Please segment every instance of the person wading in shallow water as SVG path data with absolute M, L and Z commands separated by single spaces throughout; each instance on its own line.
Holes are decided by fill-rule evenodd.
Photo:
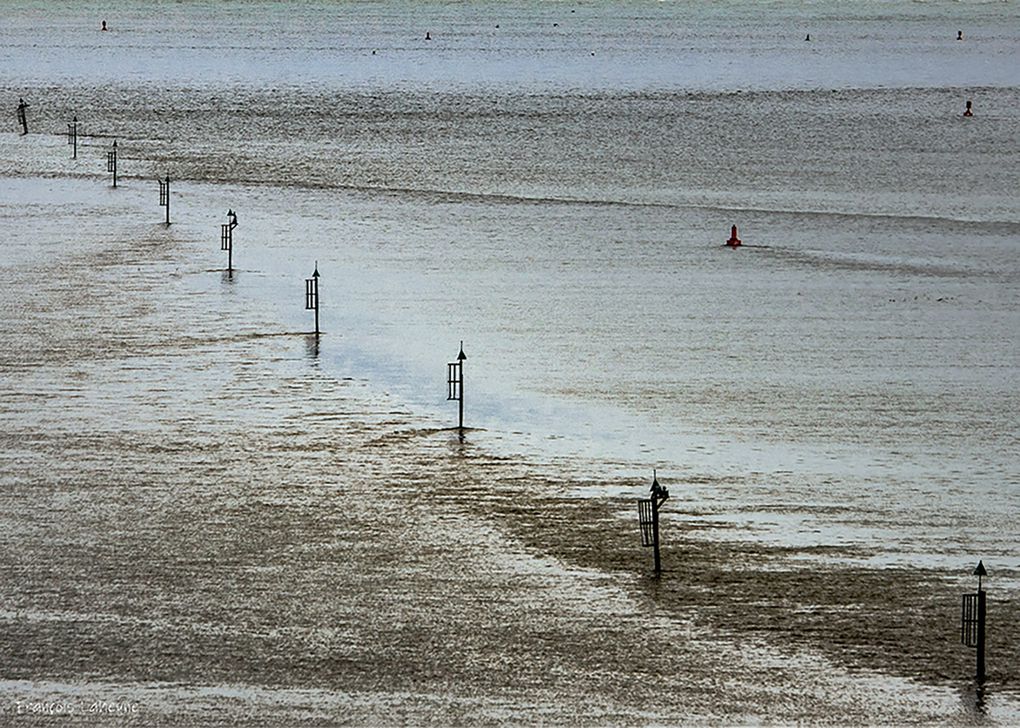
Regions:
M 108 30 L 107 26 L 107 23 L 104 19 L 101 23 L 101 31 L 106 31 Z

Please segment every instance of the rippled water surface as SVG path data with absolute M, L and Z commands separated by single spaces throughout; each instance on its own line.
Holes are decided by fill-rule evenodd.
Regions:
M 363 724 L 1018 723 L 1020 649 L 1020 423 L 1020 269 L 1018 11 L 1011 3 L 614 4 L 224 3 L 57 5 L 12 3 L 0 32 L 0 89 L 11 114 L 0 148 L 0 725 Z M 959 602 L 979 558 L 989 569 L 989 684 L 975 691 L 972 651 L 959 644 Z M 672 494 L 663 511 L 663 576 L 654 580 L 634 520 L 654 467 Z M 466 437 L 459 441 L 444 375 L 464 340 Z M 313 337 L 302 281 L 318 266 L 323 336 Z M 232 275 L 218 241 L 227 209 L 238 211 Z M 172 226 L 164 226 L 155 178 L 171 175 Z M 75 114 L 82 132 L 76 161 L 62 133 Z M 105 153 L 118 140 L 120 184 L 111 188 Z M 18 97 L 28 100 L 29 136 L 13 125 Z M 745 246 L 722 246 L 735 223 Z

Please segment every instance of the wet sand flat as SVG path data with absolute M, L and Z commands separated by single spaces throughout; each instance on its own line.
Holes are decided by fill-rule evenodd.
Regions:
M 0 50 L 0 98 L 26 100 L 30 133 L 0 128 L 0 725 L 353 725 L 1008 724 L 1020 723 L 1018 381 L 1020 313 L 1017 9 L 1009 4 L 815 3 L 808 6 L 524 3 L 338 5 L 315 0 L 297 5 L 190 2 L 171 6 L 10 3 Z M 988 683 L 974 685 L 974 652 L 960 644 L 960 604 L 979 559 L 989 568 Z M 656 580 L 638 534 L 636 499 L 647 496 L 653 468 L 672 494 L 662 512 L 664 573 Z M 467 431 L 458 439 L 445 371 L 464 342 Z M 322 337 L 312 337 L 303 279 L 320 271 Z M 237 213 L 231 274 L 219 238 L 228 209 Z M 164 226 L 156 181 L 172 177 L 173 225 Z M 79 118 L 79 157 L 72 160 L 63 130 Z M 105 163 L 117 140 L 120 181 L 114 190 Z M 734 224 L 746 245 L 723 246 Z
M 517 462 L 464 443 L 356 379 L 337 379 L 322 370 L 307 334 L 273 335 L 276 323 L 222 309 L 221 299 L 233 285 L 192 260 L 197 242 L 152 227 L 145 237 L 111 238 L 102 225 L 80 226 L 74 237 L 51 237 L 50 214 L 20 221 L 44 247 L 63 244 L 62 265 L 48 276 L 33 260 L 3 266 L 3 295 L 18 317 L 5 319 L 3 546 L 4 711 L 11 724 L 69 724 L 68 716 L 17 714 L 41 703 L 77 711 L 70 724 L 92 725 L 94 703 L 125 710 L 115 721 L 141 725 L 345 723 L 600 724 L 735 722 L 971 722 L 983 715 L 954 676 L 967 671 L 967 656 L 951 639 L 958 597 L 939 574 L 798 564 L 802 551 L 688 538 L 668 511 L 687 512 L 680 489 L 665 512 L 665 574 L 651 579 L 648 554 L 637 545 L 632 496 L 577 497 L 592 482 L 560 478 L 570 462 Z M 1003 667 L 1016 638 L 1003 618 L 988 649 L 997 661 L 994 712 L 1010 709 L 1014 678 Z M 1016 607 L 992 601 L 998 616 Z

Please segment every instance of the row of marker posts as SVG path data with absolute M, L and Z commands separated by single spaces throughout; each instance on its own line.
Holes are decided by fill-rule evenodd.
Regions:
M 238 225 L 236 213 L 232 209 L 227 212 L 228 222 L 221 226 L 221 250 L 228 252 L 228 275 L 232 277 L 233 271 L 233 230 Z M 171 180 L 168 173 L 164 179 L 157 179 L 159 187 L 159 205 L 165 209 L 165 226 L 171 226 Z M 118 143 L 116 138 L 107 152 L 107 172 L 112 175 L 112 188 L 118 187 Z M 78 117 L 74 116 L 72 122 L 67 124 L 67 144 L 72 147 L 72 159 L 77 159 L 78 148 L 79 124 Z M 317 337 L 320 333 L 318 321 L 318 273 L 316 264 L 314 293 L 307 297 L 307 306 L 315 309 L 315 331 Z M 23 135 L 28 133 L 27 120 L 25 110 L 29 106 L 21 98 L 17 110 L 19 123 L 23 126 Z
M 964 594 L 961 622 L 961 642 L 976 649 L 976 678 L 979 683 L 985 680 L 984 659 L 985 593 L 981 586 L 981 578 L 987 574 L 980 561 L 973 573 L 979 578 L 977 592 Z M 662 563 L 659 535 L 659 510 L 669 498 L 669 489 L 659 483 L 658 473 L 652 472 L 651 498 L 638 500 L 637 511 L 643 546 L 653 549 L 653 567 L 656 578 L 662 574 Z M 462 442 L 464 438 L 464 362 L 467 358 L 462 341 L 456 360 L 447 364 L 447 401 L 457 401 L 457 429 Z M 234 274 L 234 229 L 238 224 L 238 216 L 233 209 L 226 212 L 227 222 L 220 226 L 220 249 L 227 253 L 227 274 Z M 318 261 L 310 277 L 305 279 L 305 310 L 314 311 L 315 338 L 316 342 L 321 332 L 319 328 L 319 282 Z M 168 174 L 165 179 L 159 181 L 159 204 L 166 208 L 166 224 L 170 225 L 170 178 Z M 116 187 L 117 145 L 115 140 L 108 157 L 108 168 L 113 174 L 113 187 Z M 74 154 L 77 159 L 77 117 L 72 124 L 68 124 L 68 143 L 74 139 Z M 734 224 L 727 244 L 734 247 L 739 245 Z
M 964 594 L 962 598 L 961 631 L 961 643 L 976 650 L 975 682 L 982 683 L 986 680 L 985 658 L 986 654 L 986 593 L 982 586 L 982 579 L 988 572 L 980 560 L 972 575 L 978 577 L 977 592 Z M 638 504 L 639 524 L 642 546 L 653 548 L 653 565 L 655 577 L 661 576 L 659 529 L 659 508 L 669 497 L 668 489 L 660 485 L 657 479 L 657 474 L 653 469 L 653 479 L 650 491 L 651 498 L 639 499 Z
M 978 592 L 963 595 L 961 622 L 961 643 L 976 650 L 976 680 L 983 683 L 986 677 L 985 656 L 986 593 L 982 588 L 982 579 L 988 573 L 980 560 L 973 573 L 978 577 Z M 656 577 L 662 575 L 659 530 L 659 509 L 669 497 L 668 489 L 658 483 L 657 474 L 654 470 L 650 498 L 638 500 L 639 524 L 642 546 L 653 548 L 653 569 Z M 447 401 L 458 401 L 458 431 L 462 442 L 464 437 L 464 362 L 466 358 L 462 340 L 456 360 L 447 364 Z M 320 276 L 316 262 L 312 277 L 305 279 L 305 309 L 314 311 L 314 331 L 317 341 L 320 335 L 319 316 L 319 282 Z M 227 212 L 228 222 L 221 225 L 221 250 L 228 252 L 228 274 L 232 275 L 233 230 L 238 225 L 236 213 L 231 209 Z M 159 180 L 160 205 L 166 209 L 165 224 L 170 226 L 170 178 L 168 174 L 164 180 Z M 112 173 L 112 187 L 117 188 L 117 140 L 107 154 L 107 171 Z M 72 158 L 77 159 L 78 120 L 76 116 L 68 126 L 68 144 L 72 146 Z M 21 99 L 18 109 L 19 120 L 23 128 L 23 135 L 28 133 L 25 109 L 28 105 Z M 741 245 L 734 225 L 727 244 L 733 247 Z
M 227 212 L 228 222 L 221 225 L 221 250 L 228 252 L 228 275 L 233 276 L 233 231 L 238 225 L 236 213 L 231 209 Z M 317 264 L 312 278 L 306 280 L 306 307 L 315 311 L 315 334 L 317 338 L 320 334 L 319 321 L 318 273 Z M 157 179 L 159 187 L 159 205 L 165 209 L 165 226 L 171 226 L 171 180 L 168 173 L 164 179 Z M 107 153 L 107 170 L 112 176 L 112 187 L 116 188 L 118 180 L 118 143 L 115 139 Z M 67 144 L 72 147 L 72 159 L 77 159 L 78 145 L 78 117 L 74 116 L 72 122 L 67 124 Z M 19 122 L 23 128 L 23 135 L 28 133 L 25 110 L 29 105 L 21 99 L 17 110 Z
M 462 442 L 465 430 L 464 421 L 464 362 L 467 358 L 463 348 L 463 341 L 461 341 L 459 351 L 455 361 L 448 363 L 447 368 L 447 401 L 458 401 L 458 422 L 457 429 Z M 316 261 L 313 273 L 310 278 L 305 279 L 305 309 L 314 311 L 314 332 L 317 340 L 320 335 L 319 316 L 319 285 L 320 275 Z M 224 235 L 228 235 L 228 226 L 224 225 Z
M 221 250 L 228 252 L 228 277 L 233 275 L 233 231 L 238 225 L 236 213 L 231 209 L 227 212 L 228 222 L 221 225 Z M 316 265 L 312 278 L 306 280 L 306 309 L 314 310 L 315 337 L 320 337 L 319 316 L 319 302 L 318 285 L 319 273 Z M 165 226 L 171 226 L 171 180 L 168 173 L 165 178 L 157 181 L 159 186 L 159 205 L 165 208 Z M 111 148 L 107 154 L 107 171 L 112 174 L 112 187 L 117 188 L 118 141 L 114 140 Z M 73 158 L 77 159 L 77 116 L 68 126 L 68 143 L 73 145 Z

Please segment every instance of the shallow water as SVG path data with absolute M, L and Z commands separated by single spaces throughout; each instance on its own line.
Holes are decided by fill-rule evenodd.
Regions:
M 30 94 L 33 135 L 0 134 L 3 343 L 2 434 L 4 719 L 30 700 L 117 701 L 138 706 L 140 724 L 248 721 L 659 723 L 694 722 L 1015 722 L 1020 472 L 1017 467 L 1018 129 L 1014 6 L 883 3 L 799 8 L 541 5 L 302 7 L 178 4 L 156 19 L 129 3 L 58 14 L 40 30 L 47 4 L 18 4 L 0 40 L 5 98 Z M 955 643 L 959 603 L 977 559 L 986 561 L 996 625 L 989 638 L 991 683 L 979 706 L 968 683 L 972 654 Z M 670 489 L 662 585 L 649 581 L 632 514 L 653 466 Z M 443 375 L 465 340 L 468 442 L 457 443 Z M 316 263 L 321 273 L 323 338 L 310 338 L 301 285 Z M 228 208 L 238 210 L 234 276 L 225 277 L 217 230 Z M 173 226 L 164 228 L 153 176 L 173 176 Z M 103 158 L 113 136 L 121 152 L 121 187 L 109 189 Z M 77 162 L 58 134 L 74 113 L 85 130 Z M 737 222 L 745 248 L 720 245 Z M 978 116 L 961 119 L 962 99 L 974 97 Z M 101 11 L 114 30 L 94 32 Z

